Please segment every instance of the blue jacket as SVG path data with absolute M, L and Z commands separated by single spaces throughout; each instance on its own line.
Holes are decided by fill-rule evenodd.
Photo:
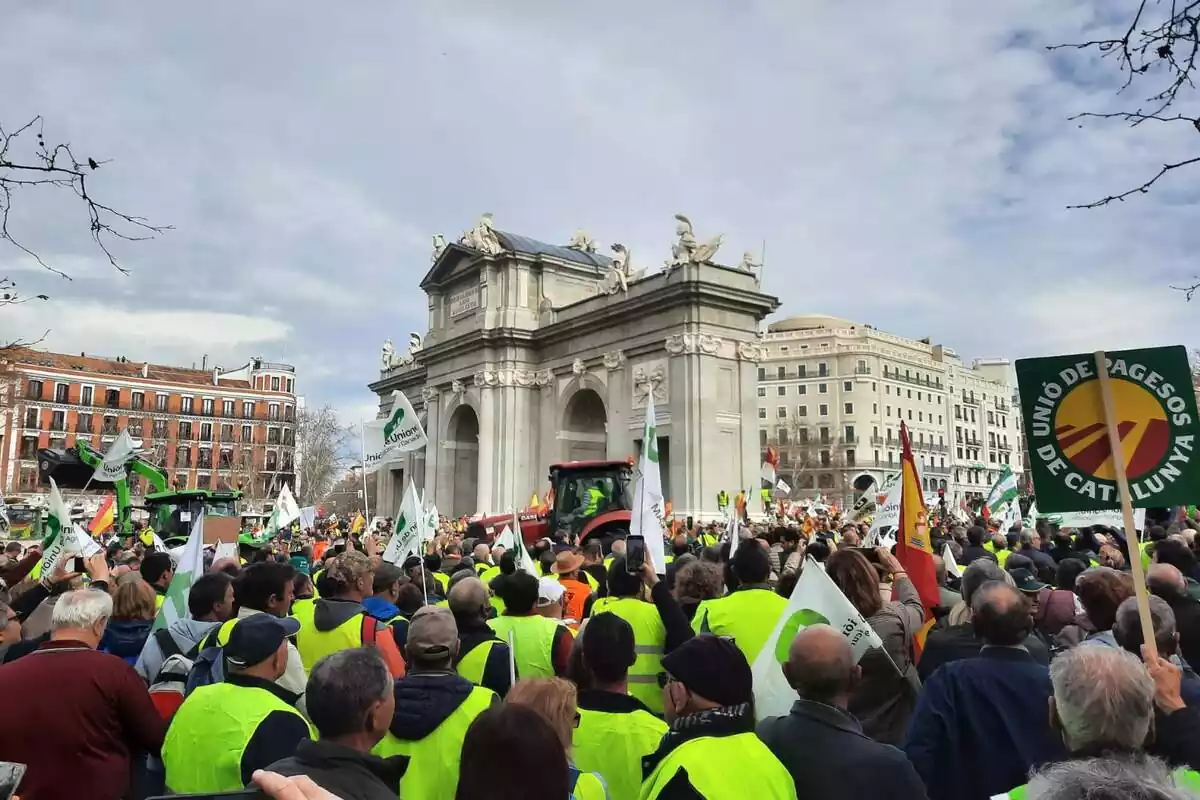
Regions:
M 902 748 L 925 783 L 930 800 L 973 800 L 992 796 L 1026 783 L 1029 770 L 1036 765 L 1067 759 L 1069 754 L 1049 725 L 1048 698 L 1053 695 L 1048 668 L 1038 664 L 1024 649 L 987 647 L 977 657 L 945 664 L 933 673 L 923 687 Z
M 102 652 L 109 653 L 120 657 L 132 666 L 136 663 L 150 633 L 153 620 L 110 620 L 100 641 L 97 649 Z

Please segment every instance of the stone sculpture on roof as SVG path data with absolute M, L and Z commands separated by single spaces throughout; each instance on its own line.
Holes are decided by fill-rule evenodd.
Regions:
M 615 254 L 603 284 L 603 289 L 609 294 L 614 294 L 619 290 L 627 293 L 629 280 L 631 276 L 631 254 L 625 246 L 619 243 L 615 243 L 610 246 Z
M 761 281 L 761 275 L 760 271 L 763 265 L 761 260 L 755 257 L 753 251 L 745 251 L 741 261 L 738 266 L 738 270 L 754 275 L 757 279 Z
M 432 239 L 433 243 L 433 247 L 431 260 L 435 262 L 438 260 L 446 248 L 447 244 L 445 238 L 442 234 L 438 233 L 433 235 Z
M 578 250 L 582 252 L 593 253 L 597 252 L 597 245 L 594 239 L 592 239 L 584 229 L 577 229 L 566 246 L 569 249 Z
M 701 245 L 696 239 L 691 221 L 685 215 L 676 214 L 677 225 L 676 229 L 677 241 L 672 247 L 672 257 L 665 262 L 665 270 L 668 274 L 676 267 L 692 264 L 698 264 L 710 262 L 723 242 L 723 234 L 720 234 Z
M 492 222 L 492 213 L 483 213 L 479 220 L 473 228 L 465 232 L 460 239 L 460 243 L 467 247 L 484 253 L 488 255 L 498 255 L 503 249 Z

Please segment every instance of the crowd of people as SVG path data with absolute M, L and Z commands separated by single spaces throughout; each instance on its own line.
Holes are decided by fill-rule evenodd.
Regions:
M 741 525 L 735 549 L 720 524 L 672 530 L 666 565 L 629 563 L 625 541 L 540 541 L 530 547 L 537 575 L 520 570 L 514 554 L 444 523 L 425 554 L 394 565 L 381 560 L 387 530 L 340 538 L 300 535 L 241 547 L 240 558 L 207 559 L 205 573 L 192 579 L 185 618 L 159 613 L 176 569 L 169 554 L 129 539 L 87 559 L 64 560 L 31 579 L 42 553 L 10 544 L 0 558 L 0 759 L 25 765 L 20 800 L 144 798 L 161 794 L 214 794 L 254 786 L 270 797 L 445 800 L 640 800 L 688 798 L 1020 798 L 1187 797 L 1200 786 L 1200 679 L 1190 665 L 1200 659 L 1200 569 L 1195 518 L 1148 528 L 1139 542 L 1111 528 L 995 530 L 985 523 L 939 526 L 932 538 L 940 587 L 939 603 L 929 609 L 889 547 L 866 547 L 867 527 L 825 513 L 804 524 Z M 823 570 L 883 643 L 858 659 L 842 631 L 821 623 L 804 627 L 778 656 L 796 701 L 787 715 L 758 719 L 752 666 L 769 641 L 799 576 L 806 569 Z M 1146 562 L 1154 643 L 1146 648 L 1128 568 L 1132 558 Z

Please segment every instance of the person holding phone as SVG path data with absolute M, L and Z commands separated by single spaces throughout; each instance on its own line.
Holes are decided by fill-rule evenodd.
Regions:
M 175 713 L 161 750 L 166 773 L 166 786 L 174 793 L 221 792 L 239 790 L 251 781 L 254 772 L 293 754 L 301 741 L 316 738 L 316 732 L 275 684 L 288 664 L 288 636 L 294 636 L 300 625 L 296 620 L 260 613 L 240 620 L 232 629 L 223 650 L 227 666 L 226 681 L 198 687 Z

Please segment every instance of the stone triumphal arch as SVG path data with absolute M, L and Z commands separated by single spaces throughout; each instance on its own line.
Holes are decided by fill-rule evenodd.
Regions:
M 681 217 L 667 264 L 648 273 L 635 267 L 626 248 L 613 244 L 614 259 L 603 255 L 582 231 L 561 247 L 495 229 L 488 214 L 454 244 L 435 237 L 433 265 L 420 284 L 429 300 L 428 333 L 411 335 L 408 351 L 398 354 L 389 340 L 384 346 L 382 370 L 369 388 L 380 396 L 380 413 L 390 411 L 392 390 L 402 389 L 424 419 L 430 442 L 426 450 L 376 472 L 379 514 L 394 516 L 409 478 L 448 515 L 472 514 L 525 506 L 532 495 L 546 492 L 548 464 L 565 460 L 624 459 L 640 452 L 647 398 L 654 396 L 664 489 L 678 515 L 715 516 L 717 491 L 757 486 L 759 470 L 757 375 L 759 322 L 779 305 L 777 299 L 759 292 L 758 266 L 748 253 L 736 269 L 712 263 L 720 237 L 700 245 L 692 235 L 690 222 Z

